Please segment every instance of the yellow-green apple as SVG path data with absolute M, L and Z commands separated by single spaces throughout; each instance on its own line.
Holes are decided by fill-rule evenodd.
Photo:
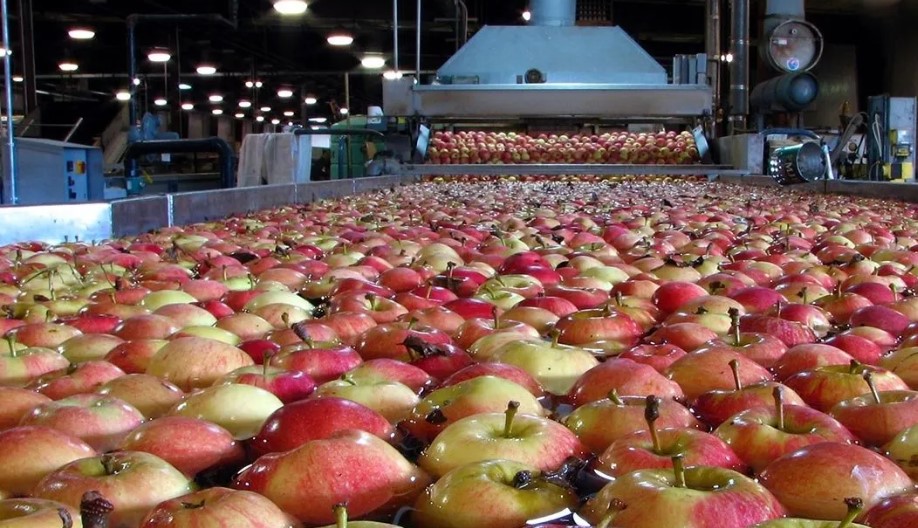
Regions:
M 330 381 L 319 386 L 315 393 L 315 398 L 331 397 L 344 398 L 364 405 L 374 410 L 394 424 L 406 419 L 419 401 L 418 395 L 410 388 L 398 382 L 390 381 L 366 382 L 355 380 L 344 374 L 341 379 Z
M 310 396 L 316 389 L 316 382 L 307 374 L 301 371 L 284 369 L 269 365 L 270 356 L 265 364 L 239 368 L 223 377 L 217 384 L 228 384 L 237 383 L 251 385 L 265 389 L 275 395 L 284 403 L 300 400 Z
M 124 342 L 121 338 L 108 334 L 82 334 L 73 337 L 64 342 L 58 347 L 58 351 L 72 363 L 80 363 L 93 360 L 102 360 L 114 348 L 118 345 Z
M 34 497 L 58 501 L 72 507 L 79 507 L 84 494 L 91 491 L 97 491 L 115 507 L 110 518 L 112 528 L 125 528 L 138 526 L 147 512 L 163 501 L 184 495 L 192 491 L 195 485 L 179 471 L 163 460 L 151 454 L 139 452 L 120 451 L 74 461 L 53 472 L 39 482 L 34 491 Z
M 514 320 L 503 318 L 495 306 L 492 318 L 470 318 L 458 328 L 454 334 L 456 344 L 466 349 L 483 337 L 496 333 L 505 333 L 516 334 L 523 338 L 537 338 L 541 335 L 537 329 L 526 323 Z
M 815 343 L 798 345 L 788 350 L 773 366 L 777 379 L 782 381 L 795 374 L 820 367 L 832 365 L 850 365 L 853 357 L 837 347 L 825 344 Z
M 673 363 L 688 353 L 677 346 L 669 344 L 646 344 L 639 345 L 623 352 L 618 357 L 622 359 L 628 359 L 651 366 L 657 371 L 662 373 Z
M 12 498 L 0 500 L 0 525 L 5 527 L 38 528 L 79 528 L 83 526 L 78 509 L 55 501 L 32 498 Z
M 144 423 L 126 436 L 118 446 L 120 450 L 145 452 L 158 456 L 186 475 L 191 478 L 207 469 L 225 467 L 239 467 L 246 457 L 242 447 L 227 430 L 213 423 L 200 419 L 181 416 L 167 416 Z
M 645 417 L 646 399 L 641 397 L 620 397 L 613 390 L 606 399 L 592 402 L 579 407 L 560 421 L 574 432 L 593 453 L 602 453 L 615 441 L 630 434 L 646 430 L 647 425 Z M 690 427 L 699 428 L 703 425 L 694 417 L 689 409 L 672 399 L 660 399 L 659 404 L 659 416 L 658 423 L 661 428 L 685 428 Z
M 176 326 L 182 328 L 192 326 L 213 326 L 218 322 L 217 318 L 207 310 L 194 304 L 171 304 L 162 307 L 152 313 L 166 317 L 172 320 Z
M 703 528 L 714 526 L 721 528 L 746 528 L 757 523 L 783 517 L 785 512 L 783 507 L 769 491 L 752 479 L 729 469 L 713 467 L 683 467 L 680 457 L 673 457 L 674 469 L 651 469 L 632 472 L 608 484 L 588 502 L 579 514 L 591 523 L 601 523 L 615 509 L 621 509 L 614 518 L 614 526 L 637 528 L 679 527 L 684 528 Z
M 612 306 L 602 309 L 580 310 L 559 319 L 554 328 L 560 332 L 559 342 L 563 344 L 579 346 L 604 352 L 609 355 L 616 355 L 637 345 L 640 338 L 644 333 L 644 328 L 628 315 L 616 310 Z
M 256 493 L 219 487 L 215 487 L 198 491 L 162 502 L 150 511 L 140 524 L 140 528 L 226 528 L 239 527 L 262 528 L 293 528 L 298 525 L 298 521 L 281 510 L 268 499 Z
M 875 528 L 910 528 L 918 525 L 918 493 L 908 493 L 887 499 L 874 506 L 863 515 L 862 522 L 866 525 Z
M 771 372 L 752 360 L 736 352 L 723 349 L 711 349 L 704 352 L 691 353 L 675 362 L 666 371 L 667 376 L 681 387 L 687 399 L 693 401 L 703 394 L 715 390 L 730 390 L 736 388 L 737 379 L 744 386 L 772 380 Z M 736 370 L 738 374 L 734 377 L 734 369 L 730 364 L 736 361 Z
M 793 375 L 785 380 L 785 384 L 794 390 L 811 406 L 823 412 L 828 412 L 841 401 L 870 393 L 871 389 L 864 377 L 868 373 L 872 378 L 877 391 L 902 391 L 910 389 L 905 382 L 895 374 L 879 367 L 868 366 L 853 361 L 848 365 L 838 365 L 821 367 Z
M 275 330 L 288 328 L 292 325 L 312 318 L 312 312 L 308 312 L 302 308 L 286 304 L 269 304 L 259 308 L 253 313 L 269 323 Z
M 235 488 L 259 493 L 307 525 L 324 525 L 335 521 L 333 506 L 346 502 L 352 515 L 361 517 L 373 512 L 390 511 L 411 504 L 431 480 L 425 473 L 402 456 L 395 448 L 372 434 L 356 430 L 343 430 L 326 439 L 309 441 L 292 451 L 263 455 L 238 475 L 234 484 Z
M 150 360 L 156 353 L 160 349 L 169 342 L 165 340 L 151 339 L 143 339 L 136 341 L 127 341 L 118 345 L 107 354 L 104 359 L 120 368 L 128 374 L 145 373 L 148 367 Z
M 838 402 L 829 413 L 845 426 L 867 445 L 879 447 L 890 441 L 898 433 L 909 427 L 918 424 L 918 391 L 878 391 L 873 383 L 872 375 L 868 373 L 865 377 L 871 393 Z
M 252 313 L 242 312 L 221 318 L 214 326 L 238 336 L 241 341 L 246 341 L 263 337 L 269 332 L 274 330 L 274 326 L 269 322 L 261 317 Z
M 564 298 L 545 295 L 547 296 L 538 297 L 531 299 L 527 299 L 521 302 L 517 307 L 537 307 L 547 310 L 560 318 L 575 312 L 579 309 L 570 301 Z
M 337 504 L 333 509 L 336 519 L 335 524 L 322 527 L 325 528 L 401 528 L 396 525 L 386 523 L 382 523 L 374 521 L 350 521 L 348 518 L 347 506 L 344 504 Z
M 352 429 L 365 431 L 387 441 L 392 441 L 395 436 L 395 428 L 383 417 L 371 409 L 353 401 L 340 398 L 328 397 L 316 399 L 303 400 L 288 404 L 274 412 L 266 421 L 256 437 L 252 440 L 251 445 L 254 452 L 259 455 L 292 450 L 312 440 L 326 439 L 343 430 Z
M 8 354 L 0 355 L 0 385 L 4 386 L 23 387 L 43 375 L 66 368 L 71 364 L 63 355 L 49 348 L 31 347 L 20 349 L 14 349 Z
M 881 450 L 887 454 L 885 455 L 896 463 L 908 474 L 915 480 L 918 480 L 918 467 L 915 463 L 918 458 L 918 424 L 907 428 L 896 434 Z
M 890 460 L 868 449 L 855 445 L 839 443 L 822 443 L 808 446 L 779 458 L 768 465 L 760 475 L 760 482 L 774 494 L 787 509 L 790 515 L 815 519 L 842 520 L 848 512 L 843 499 L 850 497 L 857 497 L 863 500 L 865 508 L 869 509 L 885 499 L 914 489 L 914 485 L 906 473 Z
M 228 288 L 222 283 L 215 280 L 197 279 L 187 281 L 183 284 L 181 290 L 193 296 L 199 302 L 203 302 L 220 299 L 228 292 Z
M 665 377 L 650 366 L 638 363 L 629 359 L 611 358 L 585 372 L 572 387 L 566 398 L 571 405 L 578 407 L 587 403 L 606 399 L 612 390 L 622 396 L 642 396 L 655 395 L 667 399 L 681 399 L 683 395 L 682 390 L 677 383 Z
M 722 467 L 745 473 L 747 468 L 743 461 L 720 438 L 694 428 L 675 428 L 659 429 L 656 424 L 660 417 L 660 400 L 654 396 L 648 396 L 646 400 L 645 413 L 646 430 L 633 433 L 615 440 L 597 459 L 593 467 L 598 475 L 611 480 L 636 470 L 647 469 L 672 468 L 672 456 L 681 455 L 685 462 L 692 466 Z
M 361 383 L 367 383 L 389 381 L 401 383 L 407 386 L 417 393 L 421 393 L 431 386 L 434 382 L 433 378 L 425 371 L 417 367 L 398 360 L 386 358 L 379 358 L 366 361 L 360 364 L 355 368 L 347 372 L 348 378 Z
M 518 528 L 533 520 L 576 509 L 578 501 L 576 494 L 569 488 L 559 485 L 531 466 L 513 460 L 488 460 L 472 463 L 452 470 L 427 489 L 417 500 L 412 516 L 413 524 L 419 528 L 473 528 L 485 526 L 497 528 Z
M 492 459 L 516 460 L 543 471 L 556 470 L 569 456 L 585 457 L 589 452 L 573 432 L 556 422 L 543 417 L 528 415 L 516 415 L 520 403 L 511 401 L 505 413 L 488 413 L 466 417 L 451 424 L 439 434 L 421 456 L 418 464 L 434 477 L 441 477 L 451 470 L 468 463 Z
M 314 379 L 318 383 L 325 383 L 336 379 L 345 373 L 358 366 L 363 361 L 360 355 L 350 346 L 320 343 L 310 343 L 306 342 L 282 348 L 280 352 L 269 360 L 269 364 L 288 370 L 294 370 L 304 372 Z
M 149 314 L 144 314 L 126 318 L 115 330 L 114 335 L 127 341 L 146 339 L 166 339 L 179 330 L 180 326 L 175 323 L 172 319 L 164 316 Z
M 780 387 L 783 392 L 785 403 L 791 405 L 805 405 L 804 401 L 792 390 L 776 382 L 766 381 L 744 386 L 738 372 L 739 364 L 735 361 L 731 361 L 730 366 L 734 376 L 735 387 L 731 390 L 715 390 L 704 393 L 697 398 L 692 406 L 696 414 L 709 425 L 715 428 L 728 419 L 741 412 L 756 407 L 773 407 L 775 388 Z
M 185 397 L 185 393 L 172 383 L 147 374 L 130 374 L 112 380 L 99 387 L 95 392 L 104 395 L 121 399 L 135 407 L 148 419 L 155 419 L 165 414 Z
M 913 389 L 918 389 L 918 347 L 908 347 L 898 349 L 880 359 L 880 365 L 885 368 L 890 370 L 901 378 Z
M 0 494 L 7 496 L 28 496 L 42 478 L 61 467 L 75 460 L 95 456 L 96 451 L 80 439 L 52 428 L 43 426 L 22 426 L 0 431 Z
M 95 360 L 69 366 L 69 368 L 47 374 L 39 378 L 29 385 L 30 388 L 55 400 L 62 399 L 74 395 L 92 392 L 105 383 L 125 375 L 125 371 L 106 361 Z
M 503 314 L 502 316 L 505 320 L 518 322 L 526 324 L 535 329 L 541 334 L 546 334 L 553 328 L 559 317 L 553 313 L 543 308 L 528 306 L 521 306 L 517 305 Z
M 21 425 L 41 425 L 54 428 L 81 439 L 98 451 L 105 452 L 115 448 L 122 438 L 144 421 L 144 416 L 135 408 L 123 401 L 112 397 L 95 394 L 82 394 L 38 406 L 22 418 Z
M 560 396 L 568 393 L 582 374 L 599 364 L 597 358 L 591 353 L 583 348 L 561 345 L 554 341 L 527 339 L 516 339 L 508 342 L 498 347 L 489 360 L 513 365 L 523 369 L 539 382 L 549 393 Z
M 190 395 L 168 413 L 173 416 L 182 416 L 203 419 L 224 427 L 239 441 L 255 436 L 269 416 L 284 405 L 274 394 L 252 385 L 234 384 L 212 386 Z
M 35 408 L 51 401 L 48 397 L 30 390 L 14 387 L 0 387 L 0 400 L 3 404 L 0 408 L 0 431 L 14 427 L 19 424 L 23 417 Z
M 789 518 L 769 521 L 756 525 L 751 528 L 869 528 L 865 525 L 852 522 L 863 512 L 863 502 L 860 498 L 853 497 L 844 499 L 847 510 L 845 518 L 840 521 L 813 520 L 809 519 Z M 882 525 L 873 524 L 870 526 L 881 527 Z
M 228 344 L 235 347 L 242 343 L 242 339 L 235 334 L 221 328 L 210 326 L 189 326 L 181 329 L 169 337 L 170 340 L 174 340 L 187 337 L 197 337 L 217 341 Z
M 447 387 L 476 377 L 485 376 L 494 376 L 506 379 L 526 388 L 532 394 L 537 397 L 544 396 L 544 391 L 539 383 L 526 371 L 516 366 L 502 363 L 492 362 L 486 363 L 479 363 L 471 365 L 460 370 L 441 382 L 439 387 Z
M 79 330 L 70 326 L 56 323 L 31 323 L 14 329 L 10 333 L 16 340 L 16 341 L 29 347 L 49 348 L 54 349 L 71 338 L 81 334 Z
M 250 356 L 238 348 L 219 341 L 197 337 L 184 337 L 170 342 L 161 348 L 150 360 L 146 373 L 159 377 L 173 383 L 185 391 L 211 386 L 222 377 L 236 369 L 254 364 Z
M 140 305 L 153 312 L 164 306 L 175 304 L 188 304 L 197 302 L 197 299 L 189 294 L 182 291 L 172 290 L 166 290 L 162 291 L 154 291 L 149 293 L 141 300 Z
M 519 412 L 536 416 L 542 416 L 546 414 L 540 402 L 526 388 L 506 379 L 493 376 L 482 376 L 469 379 L 453 385 L 440 388 L 428 394 L 414 407 L 402 426 L 415 437 L 427 443 L 431 442 L 444 428 L 460 419 L 479 414 L 500 412 L 506 408 L 504 401 L 515 401 L 520 403 Z

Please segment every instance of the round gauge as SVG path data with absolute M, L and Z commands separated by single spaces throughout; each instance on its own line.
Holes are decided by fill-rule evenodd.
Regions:
M 792 73 L 809 71 L 818 63 L 823 51 L 823 41 L 821 33 L 814 25 L 802 20 L 787 20 L 776 27 L 769 36 L 764 49 L 766 58 L 774 69 L 788 73 Z

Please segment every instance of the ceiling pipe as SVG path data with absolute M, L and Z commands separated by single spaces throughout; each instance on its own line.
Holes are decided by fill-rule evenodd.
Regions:
M 750 21 L 749 0 L 732 0 L 731 28 L 733 61 L 730 65 L 730 119 L 729 128 L 731 134 L 746 130 L 749 110 L 749 39 Z
M 552 26 L 557 27 L 572 26 L 576 24 L 576 0 L 530 0 L 530 10 L 531 16 L 530 25 L 535 26 Z

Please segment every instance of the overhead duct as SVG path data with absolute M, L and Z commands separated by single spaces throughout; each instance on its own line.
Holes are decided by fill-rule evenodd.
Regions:
M 531 13 L 530 25 L 535 26 L 546 26 L 557 27 L 572 26 L 576 24 L 576 0 L 530 0 L 530 15 Z

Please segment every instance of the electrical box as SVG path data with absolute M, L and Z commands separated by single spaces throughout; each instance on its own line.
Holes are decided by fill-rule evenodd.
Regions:
M 84 145 L 43 139 L 27 138 L 18 138 L 17 143 L 18 177 L 16 183 L 16 192 L 18 199 L 18 204 L 25 205 L 74 203 L 103 200 L 105 196 L 105 185 L 103 169 L 103 158 L 101 149 Z
M 868 108 L 867 137 L 868 175 L 871 180 L 894 181 L 913 181 L 915 177 L 915 167 L 916 115 L 916 97 L 893 97 L 885 96 L 869 97 Z

